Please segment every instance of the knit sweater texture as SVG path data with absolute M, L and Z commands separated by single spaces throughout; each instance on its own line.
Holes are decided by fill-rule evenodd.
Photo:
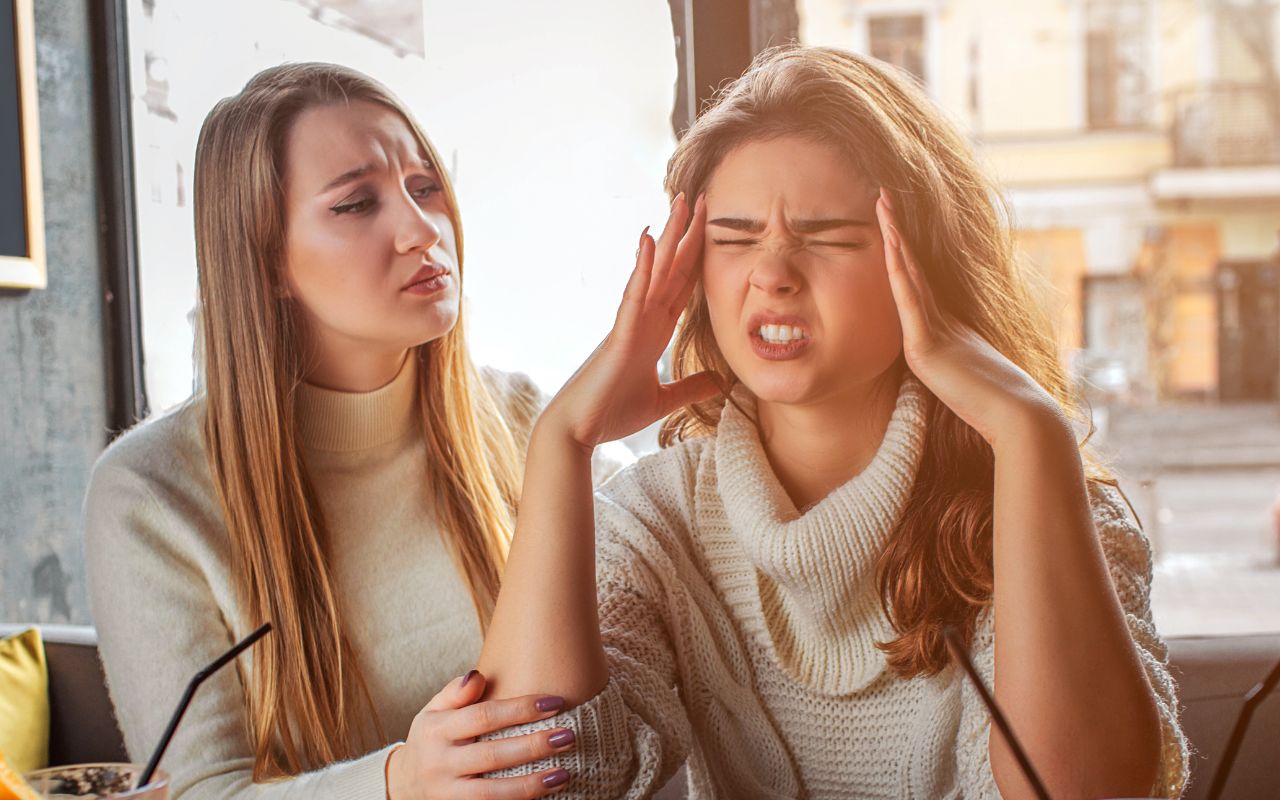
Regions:
M 919 381 L 907 376 L 878 451 L 865 470 L 803 513 L 797 511 L 770 468 L 754 425 L 733 403 L 726 406 L 715 436 L 694 439 L 642 459 L 607 484 L 595 495 L 600 621 L 611 678 L 598 696 L 550 720 L 508 730 L 503 736 L 565 725 L 577 730 L 577 748 L 509 774 L 560 765 L 573 776 L 562 796 L 576 798 L 651 797 L 686 760 L 692 798 L 998 798 L 988 754 L 989 717 L 976 692 L 955 667 L 932 677 L 899 679 L 875 645 L 896 638 L 877 596 L 874 565 L 900 517 L 918 469 L 926 431 L 926 393 Z M 1163 729 L 1158 796 L 1177 796 L 1187 776 L 1187 746 L 1178 724 L 1175 688 L 1167 669 L 1167 652 L 1152 624 L 1149 602 L 1151 559 L 1148 544 L 1117 491 L 1090 485 L 1093 520 L 1135 647 L 1149 677 Z M 980 615 L 971 650 L 980 675 L 991 685 L 994 671 L 994 629 L 990 608 Z
M 228 666 L 208 679 L 196 695 L 161 764 L 173 778 L 170 797 L 188 800 L 203 798 L 386 798 L 384 768 L 390 745 L 404 738 L 415 715 L 447 682 L 473 667 L 483 641 L 469 592 L 441 536 L 426 482 L 426 453 L 417 412 L 415 360 L 411 358 L 390 385 L 369 393 L 341 393 L 303 384 L 297 394 L 298 423 L 304 461 L 329 531 L 329 560 L 345 626 L 383 733 L 369 754 L 277 782 L 258 784 L 252 782 L 253 755 L 247 735 L 245 672 Z M 148 759 L 189 679 L 255 627 L 237 590 L 227 532 L 211 479 L 202 434 L 204 404 L 197 398 L 127 433 L 107 450 L 94 469 L 85 505 L 87 564 L 91 605 L 108 684 L 129 754 L 135 761 Z M 522 446 L 541 401 L 536 388 L 525 377 L 486 371 L 482 375 Z M 239 662 L 252 664 L 252 650 Z

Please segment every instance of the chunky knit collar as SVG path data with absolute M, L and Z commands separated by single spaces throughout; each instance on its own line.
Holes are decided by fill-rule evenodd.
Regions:
M 799 515 L 769 465 L 754 423 L 732 404 L 726 404 L 715 439 L 715 461 L 719 495 L 735 539 L 755 572 L 754 591 L 735 593 L 748 607 L 739 609 L 739 619 L 754 617 L 761 624 L 750 626 L 788 676 L 823 694 L 844 695 L 869 685 L 885 667 L 884 656 L 874 645 L 894 638 L 893 629 L 882 611 L 876 585 L 875 564 L 900 516 L 916 476 L 923 447 L 926 419 L 925 389 L 909 372 L 902 381 L 894 410 L 877 453 L 862 472 Z M 717 570 L 732 568 L 725 562 Z
M 302 444 L 312 450 L 331 452 L 353 452 L 381 446 L 401 439 L 413 430 L 415 423 L 417 380 L 417 359 L 410 354 L 394 379 L 386 385 L 370 392 L 345 392 L 328 389 L 305 383 L 299 386 L 296 397 L 297 421 Z

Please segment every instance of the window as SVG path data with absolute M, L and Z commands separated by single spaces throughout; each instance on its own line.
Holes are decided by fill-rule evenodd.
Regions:
M 1147 123 L 1149 114 L 1149 8 L 1147 0 L 1089 0 L 1086 5 L 1085 57 L 1087 88 L 1087 125 L 1094 129 L 1138 126 Z
M 634 243 L 646 222 L 660 226 L 667 213 L 661 178 L 675 142 L 671 122 L 677 68 L 669 6 L 647 0 L 571 0 L 556 7 L 558 21 L 529 36 L 530 12 L 524 3 L 463 4 L 434 0 L 389 0 L 377 4 L 340 0 L 228 0 L 218 3 L 128 0 L 145 383 L 152 411 L 160 411 L 188 397 L 197 378 L 193 364 L 196 274 L 191 198 L 195 142 L 202 120 L 218 99 L 235 93 L 259 70 L 285 61 L 328 60 L 352 66 L 385 83 L 405 101 L 439 149 L 458 191 L 466 243 L 466 301 L 469 341 L 476 364 L 526 372 L 546 391 L 554 392 L 609 329 L 633 260 Z
M 925 22 L 922 14 L 874 17 L 868 20 L 868 37 L 870 54 L 876 58 L 893 64 L 911 73 L 923 84 L 927 83 L 925 64 Z

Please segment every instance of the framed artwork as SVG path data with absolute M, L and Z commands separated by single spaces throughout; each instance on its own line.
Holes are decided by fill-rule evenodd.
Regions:
M 47 282 L 36 82 L 32 0 L 0 0 L 0 288 L 44 288 Z

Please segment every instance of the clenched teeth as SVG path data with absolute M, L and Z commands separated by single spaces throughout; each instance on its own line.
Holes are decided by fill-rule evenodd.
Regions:
M 786 325 L 762 325 L 758 330 L 758 335 L 768 343 L 785 343 L 806 338 L 805 332 L 798 327 Z

